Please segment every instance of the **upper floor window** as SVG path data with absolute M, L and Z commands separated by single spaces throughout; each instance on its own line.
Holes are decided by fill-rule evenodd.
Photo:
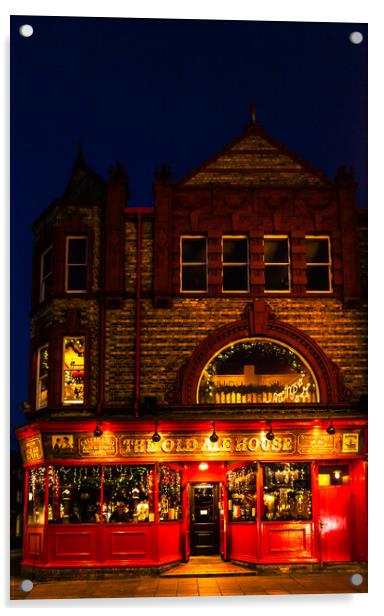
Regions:
M 63 347 L 63 392 L 62 396 L 63 404 L 83 404 L 84 400 L 85 352 L 85 337 L 65 337 Z
M 276 292 L 289 292 L 291 287 L 290 266 L 290 259 L 289 240 L 287 236 L 264 236 L 264 263 L 265 285 L 265 291 Z
M 66 254 L 66 283 L 65 287 L 67 292 L 86 292 L 87 288 L 87 237 L 67 237 Z
M 207 291 L 207 238 L 200 236 L 196 237 L 181 237 L 181 291 L 194 292 L 203 292 Z
M 46 407 L 48 404 L 48 382 L 49 360 L 49 349 L 47 344 L 39 348 L 37 358 L 37 379 L 36 402 L 36 408 L 39 409 Z
M 222 237 L 222 280 L 223 278 L 222 287 L 223 291 L 248 291 L 249 287 L 248 276 L 248 241 L 246 237 Z
M 51 284 L 52 276 L 52 246 L 51 246 L 45 250 L 41 256 L 40 269 L 40 302 L 42 302 L 46 299 L 49 294 Z
M 305 241 L 307 272 L 307 292 L 328 292 L 332 290 L 331 285 L 331 267 L 330 242 L 328 237 L 324 237 L 306 236 Z

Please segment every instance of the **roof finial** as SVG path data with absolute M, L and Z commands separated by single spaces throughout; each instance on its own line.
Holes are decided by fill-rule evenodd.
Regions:
M 256 102 L 252 101 L 250 105 L 251 113 L 251 122 L 252 124 L 256 124 Z

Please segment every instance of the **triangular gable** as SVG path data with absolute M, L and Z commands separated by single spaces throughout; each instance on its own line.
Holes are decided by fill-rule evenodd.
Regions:
M 249 185 L 254 186 L 311 186 L 315 187 L 330 186 L 330 182 L 324 175 L 284 146 L 268 136 L 258 124 L 250 123 L 240 136 L 232 141 L 222 150 L 183 179 L 178 184 L 184 186 L 204 185 L 209 184 L 239 186 Z

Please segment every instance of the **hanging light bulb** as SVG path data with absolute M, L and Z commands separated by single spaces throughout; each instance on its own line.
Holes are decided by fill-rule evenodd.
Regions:
M 213 431 L 209 438 L 212 443 L 216 443 L 217 442 L 219 438 L 215 431 L 215 422 L 212 422 Z
M 334 435 L 336 431 L 335 427 L 331 424 L 330 424 L 328 428 L 327 427 L 326 432 L 330 435 Z
M 158 422 L 155 422 L 155 430 L 152 436 L 152 442 L 159 442 L 161 440 L 161 436 L 158 432 L 157 430 L 158 426 Z
M 99 422 L 98 420 L 94 431 L 94 436 L 97 437 L 101 437 L 103 433 L 100 427 Z
M 274 433 L 271 426 L 269 430 L 266 434 L 266 439 L 270 441 L 272 441 L 275 437 Z

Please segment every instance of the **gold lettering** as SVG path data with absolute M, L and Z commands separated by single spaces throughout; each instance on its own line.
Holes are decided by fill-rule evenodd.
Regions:
M 164 439 L 161 446 L 163 452 L 167 453 L 171 452 L 174 448 L 175 446 L 175 442 L 171 439 Z
M 236 442 L 235 449 L 236 452 L 241 451 L 246 451 L 247 447 L 247 439 L 245 438 L 236 438 Z
M 248 445 L 248 450 L 253 452 L 257 450 L 259 448 L 259 444 L 260 444 L 259 440 L 257 437 L 253 437 L 249 439 L 248 442 L 247 447 Z
M 145 443 L 146 445 L 145 439 L 135 439 L 134 444 L 134 452 L 137 453 L 145 453 Z
M 272 448 L 271 446 L 272 451 L 281 451 L 282 445 L 282 438 L 280 437 L 275 437 L 273 441 L 272 442 Z
M 201 447 L 201 451 L 217 452 L 218 450 L 218 443 L 212 443 L 209 438 L 205 438 Z
M 231 438 L 223 438 L 221 444 L 221 448 L 220 446 L 221 451 L 226 452 L 230 452 L 232 443 Z

